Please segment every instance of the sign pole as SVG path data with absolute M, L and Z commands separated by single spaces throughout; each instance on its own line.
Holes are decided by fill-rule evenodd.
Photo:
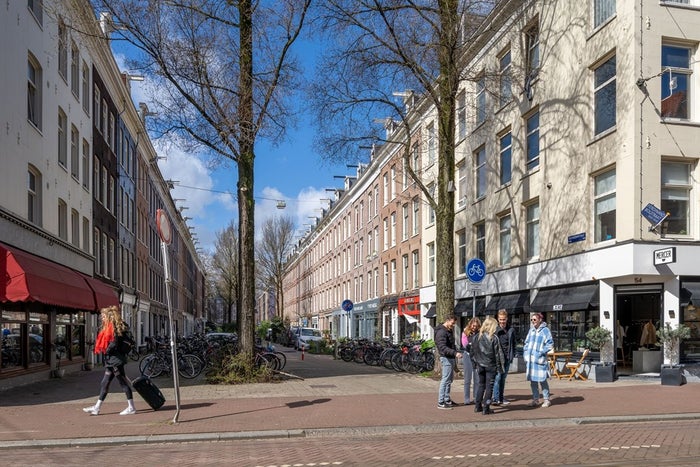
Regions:
M 173 379 L 176 407 L 176 411 L 172 422 L 177 424 L 180 410 L 179 375 L 177 357 L 176 336 L 173 317 L 170 291 L 171 283 L 168 252 L 167 245 L 171 242 L 172 234 L 170 224 L 166 214 L 164 210 L 158 209 L 156 213 L 156 222 L 159 235 L 161 242 L 161 246 L 163 261 L 166 297 L 169 319 L 170 344 L 173 374 Z

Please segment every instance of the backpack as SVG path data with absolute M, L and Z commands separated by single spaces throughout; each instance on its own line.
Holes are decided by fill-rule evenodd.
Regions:
M 117 337 L 117 348 L 118 352 L 122 354 L 127 355 L 131 352 L 132 348 L 135 344 L 134 339 L 130 331 L 126 330 L 122 335 Z

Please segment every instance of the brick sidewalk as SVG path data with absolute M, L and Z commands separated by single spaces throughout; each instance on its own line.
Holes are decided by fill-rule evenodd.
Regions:
M 258 385 L 216 386 L 181 380 L 179 423 L 172 423 L 176 410 L 171 380 L 160 378 L 156 380 L 168 400 L 161 410 L 153 411 L 136 395 L 138 413 L 132 417 L 117 415 L 125 406 L 124 396 L 115 382 L 99 416 L 89 416 L 80 409 L 95 402 L 102 371 L 72 373 L 61 380 L 51 380 L 0 392 L 0 448 L 19 444 L 36 445 L 38 440 L 50 440 L 56 444 L 123 442 L 146 442 L 176 437 L 180 440 L 224 437 L 307 436 L 320 433 L 375 432 L 379 430 L 421 430 L 470 429 L 492 423 L 513 425 L 529 423 L 555 424 L 640 419 L 698 418 L 690 401 L 700 400 L 700 384 L 694 383 L 678 387 L 662 386 L 657 378 L 628 378 L 609 383 L 551 380 L 552 404 L 551 408 L 529 408 L 530 393 L 523 374 L 508 375 L 506 396 L 513 401 L 508 407 L 495 407 L 496 413 L 489 416 L 474 413 L 473 406 L 461 406 L 449 411 L 436 409 L 438 382 L 421 376 L 395 373 L 378 368 L 361 369 L 363 374 L 325 376 Z M 307 355 L 304 364 L 308 368 L 327 366 L 327 357 Z M 462 381 L 454 381 L 453 400 L 462 401 Z M 291 353 L 289 366 L 294 366 L 297 355 Z M 128 366 L 130 372 L 137 371 L 137 364 Z M 356 365 L 351 363 L 333 362 L 338 365 Z

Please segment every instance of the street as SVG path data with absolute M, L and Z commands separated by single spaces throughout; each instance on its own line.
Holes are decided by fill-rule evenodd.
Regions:
M 628 466 L 651 465 L 700 465 L 700 422 L 657 422 L 650 423 L 600 424 L 563 427 L 504 428 L 453 433 L 413 434 L 385 434 L 374 436 L 331 436 L 314 438 L 258 439 L 216 442 L 59 448 L 3 450 L 3 457 L 14 459 L 13 464 L 44 466 L 54 465 L 71 466 L 94 465 L 96 459 L 103 465 L 172 465 L 185 466 L 208 465 L 259 466 L 319 466 L 323 465 L 366 466 L 557 465 L 602 465 Z M 458 410 L 470 410 L 469 406 Z

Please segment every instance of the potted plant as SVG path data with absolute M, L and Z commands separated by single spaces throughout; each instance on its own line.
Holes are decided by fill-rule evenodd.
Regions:
M 599 350 L 601 360 L 595 367 L 595 374 L 596 382 L 614 382 L 616 375 L 616 368 L 610 355 L 610 349 L 608 345 L 612 339 L 612 334 L 610 330 L 601 326 L 597 326 L 587 331 L 585 334 L 593 349 Z
M 53 378 L 62 378 L 65 373 L 65 369 L 60 369 L 61 363 L 61 358 L 65 355 L 66 351 L 66 346 L 57 343 L 54 347 L 57 361 L 56 367 L 53 371 Z
M 690 337 L 691 330 L 686 324 L 680 324 L 673 329 L 669 323 L 665 323 L 657 332 L 657 337 L 664 349 L 665 360 L 669 362 L 662 365 L 660 371 L 662 385 L 670 385 L 679 386 L 685 383 L 685 378 L 683 374 L 683 370 L 679 363 L 680 357 L 680 345 L 681 341 Z

